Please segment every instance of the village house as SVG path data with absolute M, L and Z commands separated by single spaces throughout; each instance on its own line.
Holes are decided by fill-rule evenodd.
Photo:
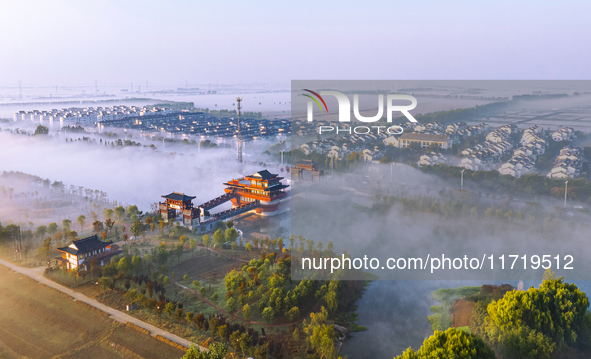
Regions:
M 416 143 L 420 144 L 421 148 L 425 148 L 434 145 L 442 149 L 447 149 L 451 147 L 450 137 L 447 135 L 423 134 L 421 133 L 403 133 L 399 138 L 399 148 L 404 148 L 410 146 L 412 143 Z
M 561 149 L 559 156 L 555 160 L 553 167 L 546 176 L 549 178 L 573 178 L 578 176 L 582 167 L 583 159 L 583 152 L 581 148 L 572 146 L 567 146 Z
M 520 178 L 523 174 L 531 172 L 534 168 L 534 164 L 532 160 L 528 157 L 523 155 L 514 155 L 510 160 L 506 162 L 500 167 L 499 172 L 503 175 L 510 175 L 516 178 Z
M 112 241 L 106 242 L 101 241 L 96 234 L 85 238 L 73 241 L 73 243 L 66 247 L 57 248 L 58 251 L 62 253 L 62 257 L 55 257 L 56 261 L 61 262 L 63 266 L 70 270 L 73 269 L 86 270 L 90 269 L 91 263 L 95 261 L 97 266 L 103 266 L 109 263 L 112 257 L 123 252 L 115 243 L 114 245 Z
M 430 152 L 430 153 L 420 156 L 418 163 L 419 166 L 430 166 L 441 163 L 446 163 L 446 161 L 444 157 L 441 153 L 434 152 Z
M 571 140 L 574 136 L 574 129 L 569 127 L 563 127 L 553 132 L 551 136 L 554 141 L 558 142 Z

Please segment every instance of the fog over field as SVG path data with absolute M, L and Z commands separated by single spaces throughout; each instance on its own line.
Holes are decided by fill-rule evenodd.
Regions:
M 150 210 L 150 204 L 161 200 L 160 196 L 175 191 L 197 196 L 193 203 L 197 204 L 223 194 L 224 182 L 242 175 L 253 173 L 264 168 L 265 166 L 247 162 L 241 172 L 236 160 L 235 148 L 221 148 L 199 149 L 197 145 L 183 146 L 166 144 L 165 150 L 131 146 L 113 148 L 99 144 L 99 136 L 95 138 L 98 143 L 76 142 L 66 142 L 64 138 L 33 136 L 16 135 L 3 131 L 0 135 L 0 153 L 6 154 L 0 162 L 0 171 L 19 171 L 35 175 L 55 181 L 62 181 L 68 185 L 82 186 L 107 192 L 109 199 L 125 204 L 136 204 L 144 211 Z M 272 143 L 267 141 L 250 142 L 245 145 L 245 160 L 250 162 L 252 158 L 257 158 Z M 268 165 L 269 171 L 278 170 L 278 165 Z M 72 138 L 87 136 L 81 134 L 72 136 Z M 147 145 L 153 144 L 148 141 L 142 141 Z M 162 143 L 155 142 L 160 148 Z

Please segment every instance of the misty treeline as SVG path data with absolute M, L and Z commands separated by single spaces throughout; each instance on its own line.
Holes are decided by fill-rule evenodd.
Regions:
M 508 195 L 518 195 L 521 197 L 533 198 L 536 196 L 545 196 L 557 198 L 564 198 L 565 186 L 565 179 L 551 179 L 540 174 L 532 173 L 528 173 L 518 178 L 508 175 L 502 175 L 497 171 L 473 171 L 459 167 L 437 164 L 432 166 L 421 166 L 420 168 L 424 173 L 433 174 L 445 179 L 452 179 L 459 180 L 461 176 L 461 171 L 464 170 L 464 185 L 469 186 L 471 182 L 477 185 L 481 190 L 493 193 L 502 191 Z M 570 178 L 568 185 L 568 199 L 584 202 L 591 202 L 591 181 L 585 178 Z
M 474 303 L 472 307 L 469 322 L 469 331 L 458 328 L 449 328 L 444 331 L 436 330 L 432 336 L 426 339 L 421 347 L 416 352 L 410 348 L 394 359 L 423 359 L 437 357 L 488 358 L 492 359 L 498 356 L 510 359 L 588 358 L 591 351 L 591 315 L 588 311 L 589 299 L 575 284 L 565 283 L 563 277 L 556 277 L 551 271 L 547 271 L 539 288 L 532 287 L 527 290 L 516 290 L 508 285 L 483 285 L 477 293 L 465 296 L 461 300 Z
M 438 196 L 420 195 L 409 195 L 402 193 L 394 195 L 376 195 L 376 201 L 368 213 L 384 213 L 394 206 L 399 206 L 403 214 L 422 213 L 426 215 L 434 215 L 441 216 L 447 219 L 477 219 L 481 221 L 487 219 L 493 224 L 501 222 L 518 224 L 522 227 L 528 225 L 539 229 L 542 233 L 551 234 L 560 229 L 562 224 L 568 223 L 568 227 L 576 227 L 576 222 L 566 220 L 563 207 L 555 207 L 550 211 L 545 210 L 541 204 L 536 202 L 529 202 L 520 208 L 515 204 L 511 196 L 489 195 L 481 195 L 464 191 L 455 191 L 442 189 L 438 192 Z M 580 221 L 580 227 L 589 228 L 589 223 Z
M 81 196 L 85 196 L 90 199 L 101 200 L 105 201 L 107 197 L 107 193 L 103 191 L 86 188 L 82 186 L 67 185 L 60 181 L 56 181 L 52 182 L 48 179 L 44 179 L 38 176 L 16 171 L 3 171 L 1 177 L 2 179 L 18 181 L 19 182 L 28 182 L 58 192 L 71 194 Z M 8 191 L 10 195 L 14 195 L 14 190 L 9 188 L 7 190 L 3 185 L 0 189 L 4 195 L 4 191 Z

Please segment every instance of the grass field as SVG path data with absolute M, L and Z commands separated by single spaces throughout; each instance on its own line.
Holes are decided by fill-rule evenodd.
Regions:
M 241 268 L 246 263 L 242 262 L 236 261 L 223 257 L 218 258 L 218 256 L 213 253 L 202 253 L 204 254 L 199 254 L 195 257 L 187 259 L 174 266 L 171 270 L 175 272 L 177 277 L 180 278 L 186 274 L 188 275 L 190 281 L 197 280 L 201 281 L 205 280 L 209 283 L 218 283 L 228 273 L 233 269 Z
M 104 314 L 81 303 L 74 302 L 70 297 L 44 286 L 25 276 L 11 271 L 0 265 L 0 302 L 2 306 L 0 313 L 0 358 L 51 358 L 59 356 L 61 358 L 77 358 L 81 357 L 98 358 L 180 358 L 183 352 L 148 335 L 127 327 L 110 319 Z

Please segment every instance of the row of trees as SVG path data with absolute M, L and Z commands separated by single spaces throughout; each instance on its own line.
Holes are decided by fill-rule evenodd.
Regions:
M 494 192 L 501 190 L 510 194 L 528 195 L 532 197 L 536 196 L 550 196 L 558 198 L 563 198 L 564 194 L 564 179 L 551 179 L 536 173 L 528 173 L 518 178 L 508 175 L 502 175 L 497 171 L 472 171 L 465 168 L 464 175 L 464 180 L 476 183 L 481 187 L 489 191 Z M 574 200 L 585 202 L 591 200 L 591 181 L 585 178 L 577 178 L 575 179 L 569 179 L 568 192 L 568 198 Z M 421 170 L 426 173 L 434 174 L 441 177 L 459 179 L 463 168 L 441 164 L 430 166 L 421 166 Z

